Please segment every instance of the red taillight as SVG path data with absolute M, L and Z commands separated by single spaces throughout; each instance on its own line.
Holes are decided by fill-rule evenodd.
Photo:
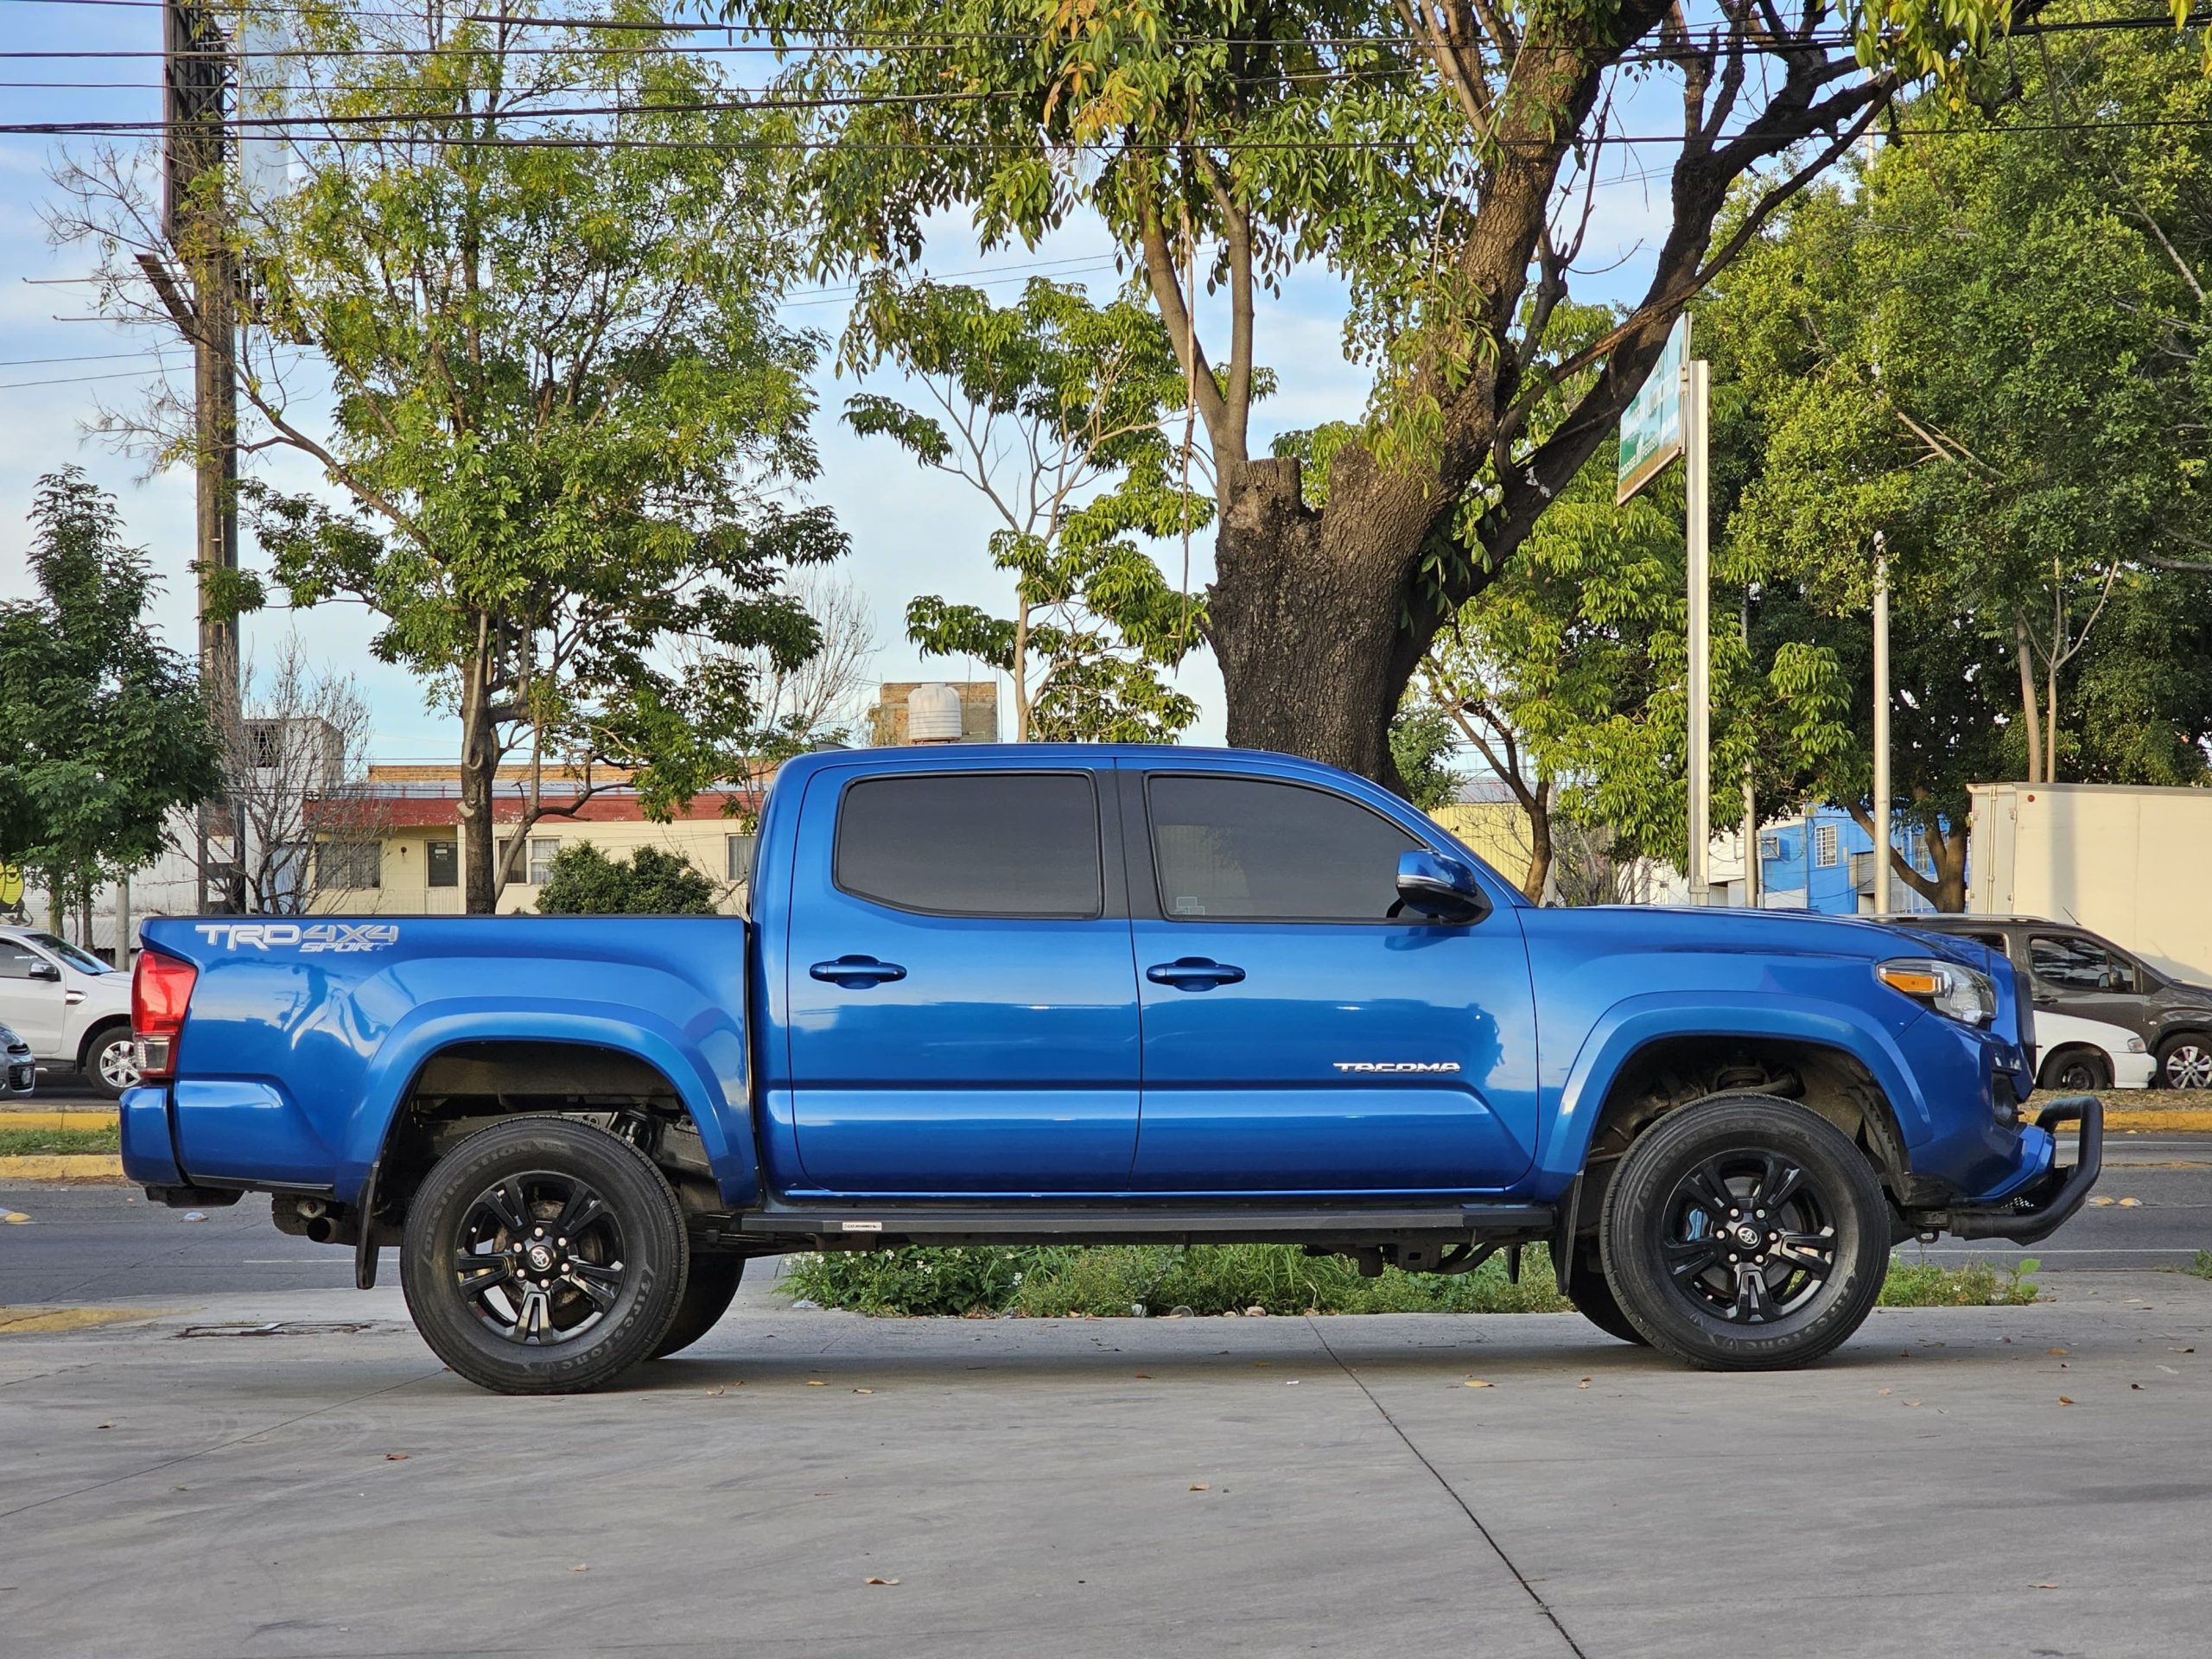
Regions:
M 197 972 L 192 964 L 147 948 L 137 957 L 132 982 L 132 1016 L 136 1065 L 143 1081 L 165 1080 L 174 1074 L 176 1040 L 183 1022 Z

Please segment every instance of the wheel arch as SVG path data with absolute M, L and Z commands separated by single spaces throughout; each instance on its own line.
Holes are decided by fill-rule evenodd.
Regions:
M 105 1035 L 118 1029 L 128 1033 L 131 1028 L 131 1018 L 127 1013 L 116 1013 L 96 1018 L 87 1028 L 78 1046 L 75 1058 L 76 1068 L 80 1071 L 89 1073 L 92 1068 L 94 1051 Z
M 2052 1088 L 2061 1086 L 2050 1081 L 2058 1067 L 2069 1058 L 2080 1058 L 2092 1061 L 2101 1069 L 2108 1087 L 2114 1072 L 2113 1058 L 2107 1052 L 2095 1044 L 2083 1041 L 2066 1041 L 2053 1046 L 2038 1058 L 2037 1080 L 2038 1088 Z

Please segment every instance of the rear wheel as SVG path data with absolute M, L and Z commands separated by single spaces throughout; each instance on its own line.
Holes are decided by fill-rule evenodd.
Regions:
M 1600 1226 L 1604 1275 L 1623 1312 L 1655 1347 L 1704 1369 L 1749 1370 L 1795 1367 L 1821 1357 L 1852 1336 L 1873 1307 L 1885 1276 L 1890 1233 L 1885 1200 L 1876 1174 L 1855 1145 L 1832 1124 L 1799 1105 L 1768 1096 L 1716 1096 L 1678 1109 L 1633 1143 L 1615 1173 Z
M 1622 1341 L 1637 1345 L 1649 1345 L 1648 1340 L 1628 1318 L 1605 1278 L 1596 1241 L 1584 1241 L 1577 1243 L 1569 1269 L 1566 1294 L 1579 1313 L 1601 1331 Z
M 2040 1069 L 2038 1081 L 2041 1087 L 2049 1090 L 2078 1092 L 2107 1090 L 2112 1086 L 2112 1069 L 2104 1056 L 2092 1050 L 2076 1047 L 2061 1050 L 2046 1058 Z
M 433 1167 L 413 1198 L 405 1228 L 401 1267 L 407 1305 L 429 1346 L 455 1372 L 486 1389 L 510 1394 L 582 1392 L 600 1387 L 652 1354 L 671 1329 L 686 1289 L 688 1243 L 677 1198 L 661 1173 L 635 1147 L 601 1129 L 556 1117 L 512 1119 L 473 1135 Z
M 710 1332 L 728 1311 L 740 1284 L 746 1260 L 740 1255 L 693 1255 L 684 1293 L 671 1327 L 654 1349 L 651 1357 L 659 1359 L 689 1348 Z
M 83 1056 L 85 1075 L 93 1089 L 113 1100 L 139 1082 L 131 1030 L 127 1024 L 117 1024 L 98 1030 L 87 1043 Z
M 2212 1036 L 2188 1032 L 2168 1039 L 2159 1046 L 2158 1081 L 2166 1088 L 2196 1090 L 2212 1089 Z

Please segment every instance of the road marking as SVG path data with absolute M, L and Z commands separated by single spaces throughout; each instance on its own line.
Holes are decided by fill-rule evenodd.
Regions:
M 134 1307 L 0 1306 L 0 1337 L 24 1334 L 67 1332 L 85 1330 L 118 1322 L 152 1319 L 169 1310 Z

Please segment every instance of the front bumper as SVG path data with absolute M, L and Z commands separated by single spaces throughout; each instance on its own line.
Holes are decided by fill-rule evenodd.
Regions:
M 29 1096 L 34 1092 L 35 1086 L 35 1064 L 29 1050 L 0 1056 L 0 1096 Z
M 2069 1122 L 2079 1124 L 2076 1159 L 2073 1166 L 2056 1166 L 2004 1199 L 1984 1205 L 1961 1204 L 1927 1217 L 1928 1228 L 1962 1239 L 1994 1238 L 2024 1244 L 2045 1239 L 2082 1208 L 2101 1173 L 2104 1109 L 2095 1096 L 2067 1096 L 2044 1108 L 2037 1116 L 2037 1127 L 2048 1134 Z

